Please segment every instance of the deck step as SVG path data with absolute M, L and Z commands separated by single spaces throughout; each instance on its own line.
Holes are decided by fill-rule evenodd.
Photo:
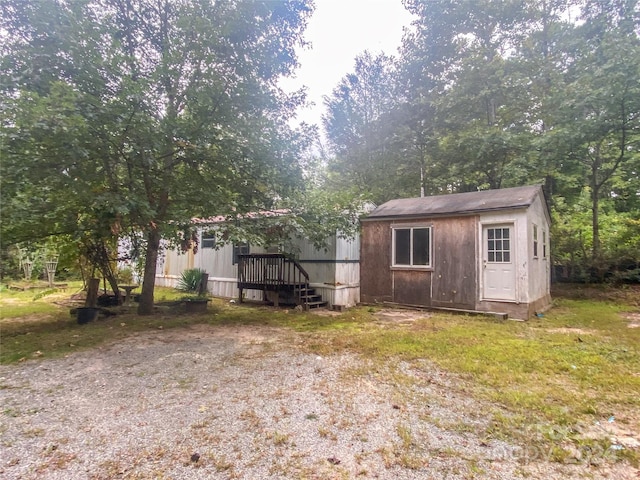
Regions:
M 305 288 L 295 289 L 296 293 L 300 291 L 300 299 L 309 309 L 320 308 L 327 306 L 329 302 L 323 301 L 321 294 L 315 294 L 315 289 L 311 287 Z
M 317 294 L 305 294 L 307 295 L 303 295 L 299 298 L 309 300 L 318 299 L 322 298 L 321 295 Z
M 309 309 L 320 308 L 324 307 L 328 305 L 328 302 L 319 300 L 321 301 L 306 302 Z

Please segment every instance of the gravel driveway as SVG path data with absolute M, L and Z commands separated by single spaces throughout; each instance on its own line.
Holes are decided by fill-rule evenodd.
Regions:
M 439 371 L 426 361 L 411 364 L 371 362 L 345 354 L 322 357 L 305 353 L 297 346 L 304 335 L 270 327 L 202 326 L 185 329 L 163 330 L 133 336 L 122 342 L 55 360 L 32 360 L 16 365 L 0 367 L 0 398 L 2 405 L 0 478 L 7 479 L 351 479 L 574 478 L 638 478 L 638 471 L 622 463 L 590 466 L 587 461 L 572 465 L 545 462 L 540 453 L 488 438 L 489 407 L 469 398 L 452 374 Z

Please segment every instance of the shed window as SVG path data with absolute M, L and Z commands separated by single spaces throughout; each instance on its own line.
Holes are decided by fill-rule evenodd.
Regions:
M 393 228 L 393 266 L 408 266 L 427 267 L 431 266 L 431 227 L 411 227 L 407 228 Z
M 511 263 L 510 255 L 511 251 L 510 245 L 511 243 L 510 234 L 510 229 L 501 227 L 497 228 L 487 228 L 487 259 L 489 263 Z
M 547 258 L 547 237 L 546 232 L 544 229 L 542 232 L 542 242 L 543 254 L 543 258 Z
M 538 229 L 537 225 L 533 224 L 533 257 L 536 258 L 538 257 Z
M 215 233 L 211 232 L 204 232 L 202 235 L 201 247 L 204 249 L 205 248 L 215 248 L 216 243 L 215 242 L 215 237 L 216 239 Z
M 233 263 L 234 265 L 238 263 L 238 256 L 241 255 L 246 255 L 250 253 L 250 248 L 248 243 L 234 243 L 233 246 Z

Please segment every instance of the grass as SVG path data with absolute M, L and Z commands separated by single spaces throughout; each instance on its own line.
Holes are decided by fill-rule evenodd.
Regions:
M 452 316 L 437 316 L 417 322 L 410 328 L 398 328 L 381 332 L 368 332 L 360 337 L 358 350 L 376 358 L 401 358 L 410 362 L 426 357 L 443 369 L 457 373 L 476 397 L 486 400 L 511 412 L 507 417 L 494 416 L 493 435 L 531 442 L 538 442 L 557 447 L 567 441 L 575 443 L 580 441 L 574 430 L 578 424 L 581 429 L 614 415 L 638 429 L 640 425 L 640 349 L 640 328 L 629 328 L 621 313 L 629 310 L 632 305 L 589 300 L 559 299 L 554 309 L 542 319 L 525 323 L 491 321 L 487 319 Z M 554 427 L 563 427 L 565 434 L 554 439 L 546 438 L 539 432 Z M 626 450 L 637 464 L 639 453 Z
M 458 376 L 461 389 L 492 406 L 490 437 L 533 442 L 544 447 L 552 459 L 561 461 L 567 457 L 566 442 L 577 448 L 608 449 L 610 445 L 600 439 L 588 440 L 582 435 L 589 427 L 610 417 L 636 431 L 640 428 L 640 328 L 629 328 L 625 313 L 639 311 L 640 290 L 581 287 L 565 287 L 555 296 L 554 307 L 542 317 L 528 322 L 496 321 L 488 318 L 434 313 L 427 318 L 397 325 L 376 321 L 374 308 L 356 308 L 334 317 L 319 316 L 309 313 L 233 304 L 214 298 L 207 314 L 187 315 L 161 310 L 155 316 L 143 317 L 130 313 L 79 326 L 66 310 L 50 303 L 57 293 L 33 300 L 34 292 L 2 291 L 0 330 L 1 338 L 0 363 L 8 364 L 27 359 L 56 357 L 123 338 L 142 331 L 183 327 L 195 324 L 226 325 L 265 325 L 282 328 L 297 336 L 297 345 L 315 354 L 328 355 L 343 351 L 357 353 L 369 359 L 373 367 L 401 361 L 419 365 L 426 360 Z M 155 300 L 174 300 L 182 294 L 174 290 L 159 288 Z M 637 465 L 640 455 L 637 450 L 625 449 L 620 454 Z M 403 443 L 408 441 L 404 431 L 398 431 Z
M 90 348 L 126 337 L 136 332 L 160 328 L 172 328 L 186 326 L 201 321 L 197 316 L 184 316 L 172 314 L 170 310 L 159 310 L 159 314 L 151 317 L 139 317 L 132 313 L 119 315 L 85 325 L 78 325 L 75 318 L 70 315 L 71 307 L 58 305 L 53 302 L 66 298 L 81 288 L 80 281 L 70 285 L 66 292 L 57 291 L 33 300 L 40 293 L 36 290 L 17 291 L 4 289 L 0 294 L 0 364 L 8 364 L 33 358 L 56 358 L 78 350 Z M 159 289 L 156 299 L 160 301 L 173 301 L 182 294 L 171 289 Z
M 55 315 L 61 311 L 61 307 L 52 302 L 69 296 L 68 292 L 77 290 L 81 287 L 81 282 L 75 282 L 64 289 L 53 288 L 49 288 L 46 283 L 21 282 L 17 284 L 17 288 L 24 288 L 24 290 L 9 289 L 5 286 L 0 287 L 0 319 L 30 316 L 51 315 Z

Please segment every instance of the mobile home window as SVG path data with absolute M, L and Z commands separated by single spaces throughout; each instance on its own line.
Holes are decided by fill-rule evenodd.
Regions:
M 427 267 L 431 267 L 431 227 L 410 227 L 406 228 L 393 228 L 393 266 L 404 266 Z
M 202 237 L 201 246 L 203 249 L 206 248 L 215 248 L 215 234 L 211 232 L 203 232 Z
M 245 255 L 250 253 L 250 248 L 248 243 L 234 243 L 233 246 L 233 263 L 234 265 L 238 263 L 238 256 L 241 255 Z

